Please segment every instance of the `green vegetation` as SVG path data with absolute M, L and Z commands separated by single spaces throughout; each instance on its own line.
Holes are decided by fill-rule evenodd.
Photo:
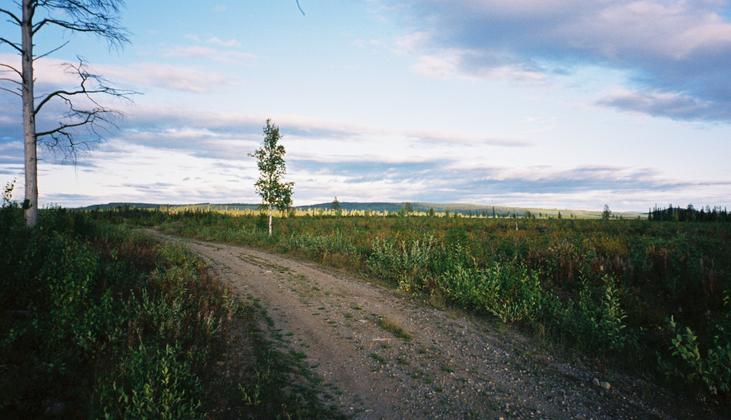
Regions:
M 502 219 L 388 216 L 384 217 L 298 217 L 282 219 L 277 235 L 270 237 L 255 217 L 238 217 L 212 212 L 166 212 L 133 210 L 97 213 L 96 217 L 159 226 L 165 232 L 204 239 L 258 246 L 367 274 L 434 302 L 446 302 L 526 328 L 557 343 L 583 350 L 590 354 L 629 367 L 654 366 L 657 378 L 666 378 L 671 386 L 714 397 L 718 401 L 728 401 L 731 364 L 731 315 L 727 297 L 731 291 L 731 226 L 723 223 L 680 223 L 639 220 Z
M 36 418 L 45 414 L 71 418 L 203 418 L 208 417 L 309 418 L 338 416 L 333 409 L 322 402 L 319 385 L 300 361 L 288 355 L 286 344 L 270 338 L 269 332 L 260 330 L 265 313 L 258 305 L 237 300 L 209 274 L 204 263 L 177 246 L 158 243 L 124 226 L 90 218 L 85 214 L 58 209 L 41 211 L 40 223 L 33 229 L 25 228 L 21 209 L 5 201 L 0 211 L 0 356 L 0 418 Z M 242 360 L 241 351 L 249 355 Z

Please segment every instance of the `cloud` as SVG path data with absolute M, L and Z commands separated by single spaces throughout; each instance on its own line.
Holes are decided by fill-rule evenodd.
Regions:
M 483 157 L 490 148 L 499 148 L 500 153 L 523 153 L 513 148 L 532 146 L 520 140 L 493 138 L 466 133 L 364 127 L 336 121 L 324 121 L 296 115 L 275 115 L 274 119 L 281 127 L 287 149 L 288 179 L 296 182 L 296 204 L 330 201 L 333 196 L 352 201 L 419 201 L 466 202 L 546 207 L 599 208 L 607 201 L 615 209 L 641 210 L 656 203 L 690 201 L 700 204 L 727 204 L 731 191 L 730 183 L 668 178 L 650 168 L 603 166 L 585 166 L 566 168 L 527 166 L 485 166 Z M 254 161 L 246 155 L 260 145 L 265 115 L 198 112 L 194 110 L 135 106 L 126 110 L 127 117 L 120 122 L 120 129 L 84 156 L 76 167 L 47 154 L 41 164 L 44 203 L 54 202 L 65 205 L 82 205 L 109 201 L 188 202 L 257 202 L 252 186 L 257 170 Z M 22 145 L 18 138 L 18 122 L 0 124 L 0 151 L 0 181 L 22 176 Z
M 504 77 L 526 80 L 540 80 L 541 76 L 564 72 L 580 65 L 598 65 L 627 71 L 636 90 L 674 94 L 707 106 L 700 107 L 684 117 L 690 119 L 731 121 L 731 86 L 727 82 L 728 65 L 731 54 L 731 25 L 728 2 L 719 0 L 626 0 L 604 1 L 563 0 L 427 0 L 402 3 L 381 0 L 398 10 L 410 32 L 396 40 L 396 48 L 416 56 L 415 69 L 422 73 L 441 77 L 454 76 L 484 78 Z
M 453 133 L 421 131 L 408 131 L 404 133 L 407 138 L 430 144 L 455 145 L 478 145 L 502 147 L 528 147 L 533 144 L 527 141 L 474 136 L 465 135 L 460 133 Z
M 120 131 L 112 137 L 133 144 L 163 149 L 186 151 L 192 155 L 230 161 L 240 160 L 245 154 L 254 150 L 261 143 L 263 126 L 268 116 L 231 113 L 211 113 L 171 108 L 157 108 L 134 106 L 125 110 L 126 118 L 119 122 Z M 321 120 L 295 115 L 274 115 L 274 122 L 279 125 L 289 152 L 301 160 L 316 157 L 320 160 L 326 158 L 332 161 L 348 160 L 353 154 L 362 158 L 367 154 L 373 154 L 374 159 L 383 159 L 387 154 L 398 155 L 395 145 L 405 154 L 420 155 L 413 150 L 459 146 L 478 148 L 487 147 L 511 148 L 531 146 L 527 142 L 519 140 L 490 138 L 457 132 L 439 132 L 408 130 L 388 130 L 339 122 Z
M 217 91 L 236 84 L 236 80 L 217 72 L 209 70 L 201 70 L 191 67 L 158 63 L 140 63 L 127 66 L 100 65 L 93 67 L 110 80 L 121 83 L 134 89 L 152 88 L 193 93 L 209 93 L 213 91 Z
M 245 63 L 251 62 L 257 58 L 254 54 L 246 52 L 240 50 L 241 42 L 236 39 L 224 39 L 216 36 L 202 37 L 195 35 L 188 35 L 184 38 L 191 40 L 192 44 L 171 47 L 163 52 L 163 56 L 170 58 L 177 58 L 197 60 L 202 59 L 215 62 L 228 64 Z
M 625 210 L 641 210 L 656 203 L 677 202 L 678 198 L 699 202 L 713 197 L 723 202 L 722 191 L 731 191 L 731 182 L 682 181 L 665 178 L 652 169 L 643 168 L 584 166 L 561 170 L 548 167 L 530 167 L 520 168 L 468 166 L 459 161 L 444 160 L 400 161 L 387 162 L 368 160 L 356 160 L 344 162 L 312 161 L 292 161 L 291 167 L 298 175 L 300 188 L 303 183 L 318 181 L 319 189 L 308 189 L 307 194 L 323 202 L 336 194 L 342 200 L 462 202 L 540 207 L 599 208 L 608 201 Z
M 731 109 L 717 106 L 713 102 L 674 92 L 652 91 L 625 91 L 608 95 L 597 101 L 598 104 L 620 110 L 670 118 L 676 120 L 684 120 L 731 121 Z
M 220 90 L 236 84 L 236 80 L 231 77 L 209 69 L 203 70 L 190 66 L 177 65 L 147 62 L 141 62 L 122 66 L 96 63 L 89 63 L 88 70 L 93 73 L 99 74 L 110 81 L 111 85 L 139 91 L 150 88 L 193 93 L 207 93 Z M 71 87 L 78 86 L 79 81 L 77 76 L 68 70 L 69 61 L 52 58 L 45 58 L 36 62 L 34 66 L 37 78 L 37 89 L 49 91 L 59 87 Z M 15 66 L 19 59 L 16 55 L 0 54 L 0 63 L 8 63 Z

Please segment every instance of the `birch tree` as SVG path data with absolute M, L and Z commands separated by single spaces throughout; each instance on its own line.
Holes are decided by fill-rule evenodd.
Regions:
M 100 104 L 99 95 L 125 97 L 131 93 L 110 87 L 102 77 L 91 72 L 83 58 L 66 66 L 66 70 L 77 78 L 78 86 L 68 89 L 59 89 L 37 96 L 34 66 L 37 61 L 54 53 L 67 45 L 68 41 L 36 54 L 35 41 L 43 31 L 54 29 L 74 33 L 83 33 L 97 36 L 117 47 L 129 42 L 125 31 L 119 24 L 120 9 L 124 4 L 123 0 L 17 0 L 1 4 L 15 5 L 14 9 L 0 7 L 0 15 L 19 29 L 20 41 L 15 41 L 0 37 L 0 45 L 11 49 L 20 56 L 20 68 L 14 63 L 0 63 L 0 90 L 18 97 L 22 103 L 22 111 L 24 146 L 25 198 L 23 205 L 26 225 L 32 228 L 38 221 L 38 210 L 37 149 L 40 141 L 52 148 L 61 148 L 69 156 L 75 158 L 78 149 L 99 138 L 104 128 L 113 123 L 114 111 Z M 43 111 L 62 117 L 54 117 L 54 123 L 45 127 L 39 127 L 38 122 Z
M 272 236 L 272 222 L 274 209 L 285 211 L 292 204 L 293 182 L 284 182 L 283 178 L 286 173 L 286 165 L 284 157 L 286 153 L 284 146 L 280 144 L 281 137 L 278 126 L 274 125 L 268 118 L 263 130 L 264 136 L 263 146 L 249 156 L 256 158 L 260 176 L 255 184 L 256 192 L 261 196 L 263 205 L 268 209 L 268 234 Z

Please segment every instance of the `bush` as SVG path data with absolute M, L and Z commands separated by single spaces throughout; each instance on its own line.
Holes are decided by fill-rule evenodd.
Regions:
M 658 362 L 665 374 L 670 378 L 675 378 L 705 391 L 712 395 L 727 394 L 731 391 L 731 306 L 729 302 L 729 294 L 724 297 L 726 317 L 721 323 L 717 324 L 713 338 L 704 352 L 697 336 L 690 327 L 681 327 L 671 315 L 668 321 L 667 330 L 670 336 L 669 354 L 658 353 Z
M 202 417 L 201 404 L 202 387 L 201 380 L 193 371 L 194 359 L 177 343 L 173 345 L 168 344 L 163 347 L 157 345 L 147 346 L 142 342 L 135 347 L 129 350 L 110 374 L 102 376 L 98 382 L 97 412 L 105 418 L 135 419 L 150 418 L 171 419 L 189 419 Z
M 567 309 L 555 318 L 563 334 L 573 337 L 572 341 L 576 342 L 585 349 L 591 349 L 597 353 L 604 354 L 623 351 L 629 340 L 627 334 L 625 321 L 627 316 L 622 307 L 614 280 L 611 276 L 605 275 L 602 279 L 602 286 L 596 290 L 593 290 L 586 279 L 582 279 L 577 301 L 568 300 L 566 305 Z
M 410 241 L 402 241 L 398 242 L 381 238 L 374 239 L 370 255 L 367 260 L 367 266 L 372 273 L 383 279 L 392 281 L 398 284 L 399 288 L 407 292 L 421 290 L 425 283 L 425 279 L 429 274 L 427 270 L 433 257 L 436 243 L 434 237 L 428 236 L 423 238 Z
M 486 268 L 466 268 L 461 265 L 439 277 L 438 285 L 445 296 L 463 306 L 492 314 L 504 322 L 509 323 L 524 321 L 533 321 L 539 314 L 543 297 L 543 291 L 537 273 L 528 271 L 524 266 L 497 262 Z

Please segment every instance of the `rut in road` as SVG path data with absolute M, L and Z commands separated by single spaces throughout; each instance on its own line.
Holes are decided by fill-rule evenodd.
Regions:
M 568 363 L 548 354 L 537 345 L 516 332 L 461 313 L 433 308 L 400 293 L 339 272 L 251 248 L 173 237 L 148 231 L 159 238 L 180 242 L 207 260 L 225 284 L 238 294 L 259 298 L 264 304 L 278 329 L 291 333 L 291 346 L 307 355 L 307 362 L 317 374 L 340 391 L 335 397 L 343 412 L 358 418 L 604 418 L 693 417 L 694 413 L 653 385 L 642 380 L 611 372 L 598 373 L 576 362 Z M 610 389 L 595 385 L 595 378 L 612 383 Z

